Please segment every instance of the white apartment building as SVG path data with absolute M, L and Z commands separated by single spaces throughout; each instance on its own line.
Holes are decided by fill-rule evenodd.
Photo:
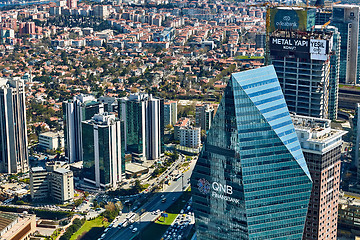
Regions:
M 43 148 L 44 149 L 51 150 L 55 150 L 59 148 L 61 148 L 60 149 L 64 147 L 64 136 L 63 132 L 44 132 L 46 133 L 41 133 L 39 136 L 39 146 Z
M 201 128 L 199 127 L 182 127 L 179 129 L 180 137 L 180 145 L 183 146 L 193 148 L 199 148 L 201 143 Z

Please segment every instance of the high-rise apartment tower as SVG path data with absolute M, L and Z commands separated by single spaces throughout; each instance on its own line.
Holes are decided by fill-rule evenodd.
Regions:
M 80 161 L 82 161 L 82 127 L 81 122 L 87 120 L 91 119 L 94 115 L 98 113 L 102 113 L 104 108 L 102 103 L 98 102 L 94 96 L 81 94 L 74 97 L 73 100 L 63 102 L 64 135 L 65 145 L 65 155 L 70 163 Z
M 29 166 L 28 159 L 28 149 L 26 117 L 25 94 L 25 83 L 19 78 L 13 78 L 9 79 L 5 78 L 0 78 L 0 171 L 6 173 L 19 173 L 28 171 Z
M 346 134 L 346 131 L 332 129 L 330 125 L 331 121 L 326 119 L 321 119 L 297 115 L 293 115 L 292 117 L 296 132 L 299 139 L 306 162 L 310 172 L 313 183 L 312 191 L 308 211 L 303 239 L 306 240 L 333 240 L 337 239 L 337 233 L 338 203 L 339 197 L 340 175 L 342 136 Z

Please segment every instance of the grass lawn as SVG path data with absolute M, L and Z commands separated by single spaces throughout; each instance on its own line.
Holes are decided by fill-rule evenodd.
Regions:
M 83 239 L 90 239 L 89 237 L 92 239 L 97 239 L 101 234 L 104 229 L 105 228 L 110 224 L 107 222 L 102 223 L 102 217 L 98 217 L 94 219 L 89 221 L 86 221 L 83 225 L 70 239 L 71 240 L 75 240 L 80 236 L 85 234 L 87 235 L 89 235 L 85 233 L 92 231 L 92 232 L 91 236 L 88 236 L 85 238 Z M 96 230 L 98 231 L 93 231 Z
M 262 59 L 265 57 L 261 56 L 250 56 L 252 57 L 248 56 L 238 56 L 234 57 L 234 59 L 238 59 L 242 60 L 249 59 Z
M 358 86 L 351 85 L 349 84 L 350 85 L 344 84 L 339 84 L 339 88 L 344 88 L 353 89 L 360 90 L 360 87 Z
M 170 213 L 168 213 L 168 217 L 165 218 L 165 222 L 164 219 L 164 217 L 160 217 L 155 223 L 163 225 L 172 225 L 170 224 L 174 221 L 178 214 Z

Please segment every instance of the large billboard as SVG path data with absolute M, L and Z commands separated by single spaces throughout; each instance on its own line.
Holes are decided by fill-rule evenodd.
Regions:
M 306 10 L 302 8 L 278 7 L 277 8 L 273 8 L 268 11 L 268 14 L 270 14 L 270 21 L 267 29 L 270 33 L 277 29 L 286 30 L 291 30 L 310 31 L 315 25 L 315 19 L 316 9 L 308 9 Z
M 311 59 L 316 60 L 327 60 L 328 47 L 327 44 L 328 41 L 324 40 L 310 39 L 310 54 Z
M 271 56 L 290 57 L 305 58 L 303 59 L 321 60 L 326 61 L 328 57 L 329 51 L 329 40 L 309 39 L 305 39 L 291 38 L 271 36 L 269 43 L 269 47 Z

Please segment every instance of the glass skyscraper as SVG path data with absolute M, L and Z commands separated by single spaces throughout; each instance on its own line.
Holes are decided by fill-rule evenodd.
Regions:
M 125 152 L 124 123 L 115 117 L 115 115 L 107 113 L 103 113 L 97 114 L 90 120 L 84 121 L 82 123 L 82 140 L 84 180 L 99 187 L 117 187 L 117 183 L 121 182 L 122 176 L 125 172 Z
M 360 19 L 359 15 L 360 11 L 360 7 L 355 5 L 342 4 L 338 4 L 333 6 L 333 11 L 332 22 L 331 24 L 338 28 L 341 37 L 340 54 L 340 66 L 339 79 L 341 83 L 349 83 L 358 84 L 359 82 L 360 71 L 359 66 L 359 60 L 360 56 L 359 51 L 360 42 L 359 33 L 359 23 Z
M 302 239 L 304 227 L 312 185 L 311 178 L 280 86 L 273 65 L 261 68 L 233 74 L 225 91 L 191 178 L 191 183 L 196 224 L 197 239 L 203 240 L 222 239 Z
M 154 160 L 159 158 L 162 152 L 164 125 L 164 100 L 153 97 L 151 94 L 137 93 L 136 94 L 132 94 L 128 97 L 120 98 L 118 108 L 119 118 L 124 121 L 125 127 L 125 150 L 132 153 L 134 159 L 142 161 L 146 159 Z
M 96 114 L 104 112 L 104 104 L 97 101 L 94 96 L 90 95 L 79 94 L 69 101 L 65 101 L 63 104 L 64 133 L 65 143 L 65 156 L 67 160 L 71 163 L 73 162 L 82 161 L 82 137 L 82 126 L 81 121 L 89 120 Z

